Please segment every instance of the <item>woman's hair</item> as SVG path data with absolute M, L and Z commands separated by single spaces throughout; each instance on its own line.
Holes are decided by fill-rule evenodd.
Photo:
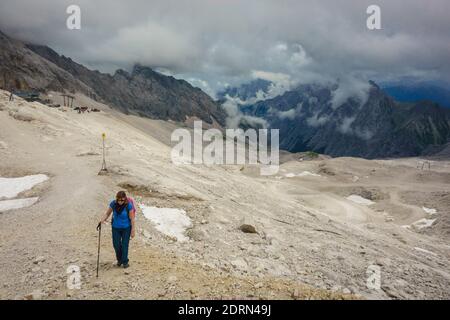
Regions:
M 119 199 L 126 199 L 125 202 L 126 203 L 128 202 L 126 193 L 124 192 L 126 191 L 121 191 L 117 192 L 116 196 L 116 200 Z

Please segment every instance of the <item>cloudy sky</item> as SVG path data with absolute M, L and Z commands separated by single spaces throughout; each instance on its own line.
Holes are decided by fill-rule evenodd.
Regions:
M 440 0 L 268 0 L 129 0 L 125 1 L 93 0 L 0 0 L 0 29 L 9 35 L 28 41 L 48 45 L 60 53 L 88 66 L 106 72 L 112 72 L 119 67 L 129 71 L 134 63 L 141 63 L 188 80 L 211 94 L 228 84 L 235 85 L 257 77 L 271 79 L 283 84 L 341 79 L 351 82 L 357 79 L 383 81 L 395 81 L 401 79 L 450 81 L 450 0 Z M 69 30 L 66 26 L 66 7 L 76 3 L 81 9 L 81 30 Z M 380 5 L 382 30 L 368 30 L 366 26 L 367 7 L 372 4 Z

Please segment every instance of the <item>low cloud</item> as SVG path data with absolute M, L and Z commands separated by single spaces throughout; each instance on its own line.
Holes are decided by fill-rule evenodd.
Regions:
M 320 116 L 317 115 L 319 114 L 315 114 L 315 115 L 306 119 L 308 125 L 314 127 L 322 126 L 323 125 L 330 121 L 330 116 L 326 115 Z
M 227 114 L 226 125 L 227 128 L 231 128 L 235 129 L 240 127 L 240 125 L 244 123 L 244 124 L 259 128 L 266 128 L 268 124 L 266 120 L 258 117 L 251 116 L 245 115 L 240 111 L 239 104 L 240 98 L 232 98 L 226 95 L 226 101 L 222 104 L 222 108 L 224 109 Z
M 324 1 L 308 0 L 287 0 L 282 2 L 274 0 L 225 1 L 195 0 L 188 1 L 168 0 L 93 1 L 77 0 L 82 12 L 82 30 L 67 30 L 66 25 L 66 7 L 74 2 L 67 0 L 1 0 L 0 5 L 0 29 L 10 35 L 24 40 L 47 45 L 83 64 L 112 73 L 116 68 L 130 69 L 135 62 L 155 68 L 167 68 L 177 77 L 187 79 L 200 79 L 206 82 L 209 92 L 216 92 L 228 84 L 234 86 L 253 79 L 255 75 L 272 78 L 276 84 L 273 93 L 285 90 L 295 83 L 327 82 L 348 77 L 366 82 L 370 79 L 377 81 L 385 79 L 392 81 L 407 76 L 450 82 L 450 18 L 450 1 L 444 0 L 422 1 L 378 0 L 382 15 L 382 30 L 369 31 L 366 27 L 366 8 L 373 3 L 369 0 Z M 334 95 L 334 107 L 344 102 L 355 87 L 352 83 L 344 83 Z
M 356 118 L 354 117 L 345 117 L 339 125 L 337 129 L 340 133 L 348 135 L 352 135 L 357 137 L 363 140 L 369 140 L 373 138 L 374 134 L 373 132 L 366 128 L 362 129 L 358 127 L 353 128 L 352 125 L 354 122 Z
M 344 134 L 353 134 L 353 130 L 351 127 L 352 123 L 355 121 L 355 117 L 347 117 L 345 118 L 344 118 L 338 127 L 338 131 Z
M 359 106 L 363 106 L 367 101 L 369 96 L 370 84 L 362 80 L 350 77 L 345 77 L 341 79 L 337 85 L 337 87 L 332 93 L 332 98 L 331 102 L 334 110 L 346 103 L 350 98 L 358 100 Z
M 286 111 L 280 111 L 278 114 L 278 116 L 279 118 L 285 120 L 283 119 L 293 120 L 296 116 L 296 110 L 297 109 L 293 108 Z

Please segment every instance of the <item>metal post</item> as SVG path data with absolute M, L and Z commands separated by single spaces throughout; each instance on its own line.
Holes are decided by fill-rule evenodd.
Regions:
M 106 134 L 104 133 L 102 133 L 103 152 L 103 156 L 102 167 L 99 173 L 99 175 L 106 174 L 108 171 L 106 166 L 105 153 L 105 142 Z

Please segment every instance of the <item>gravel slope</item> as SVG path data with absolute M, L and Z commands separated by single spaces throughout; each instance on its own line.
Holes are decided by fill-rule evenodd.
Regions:
M 51 179 L 20 196 L 40 196 L 39 202 L 31 207 L 0 213 L 0 249 L 4 258 L 0 263 L 0 298 L 19 298 L 147 298 L 151 299 L 208 298 L 347 298 L 358 297 L 379 299 L 450 298 L 450 276 L 447 269 L 450 257 L 447 235 L 434 227 L 419 232 L 401 227 L 427 215 L 419 216 L 420 203 L 413 203 L 405 192 L 414 191 L 420 186 L 428 199 L 423 205 L 436 205 L 438 222 L 445 226 L 448 220 L 449 204 L 433 199 L 433 192 L 449 191 L 448 162 L 436 162 L 428 172 L 416 169 L 417 159 L 381 161 L 344 158 L 285 162 L 277 176 L 259 177 L 257 168 L 246 166 L 173 166 L 166 137 L 174 124 L 144 119 L 135 126 L 133 120 L 84 97 L 83 104 L 101 108 L 102 112 L 79 114 L 71 110 L 49 108 L 38 103 L 7 102 L 8 92 L 0 92 L 1 148 L 0 177 L 14 177 L 40 173 L 47 174 Z M 138 202 L 154 206 L 185 209 L 194 226 L 186 232 L 191 241 L 181 243 L 161 234 L 138 212 L 138 234 L 131 244 L 131 266 L 127 271 L 111 266 L 114 260 L 108 226 L 103 229 L 100 278 L 95 278 L 97 243 L 96 223 L 116 191 L 125 187 Z M 82 285 L 80 290 L 68 290 L 66 268 L 74 264 L 81 268 Z M 378 291 L 366 288 L 367 268 L 372 265 L 381 267 L 382 285 Z M 101 132 L 107 133 L 107 161 L 110 172 L 107 176 L 97 176 L 101 163 Z M 352 193 L 375 201 L 373 206 L 361 205 L 345 199 Z M 248 234 L 238 230 L 242 223 L 252 224 L 259 233 Z M 321 175 L 287 178 L 286 174 L 305 171 Z M 149 134 L 143 121 L 147 121 L 152 131 L 160 129 L 160 134 Z

